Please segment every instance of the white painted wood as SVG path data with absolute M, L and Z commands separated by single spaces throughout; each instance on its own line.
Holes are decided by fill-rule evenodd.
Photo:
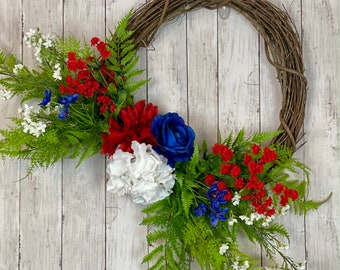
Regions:
M 62 258 L 62 265 L 63 269 L 105 269 L 105 186 L 104 167 L 105 161 L 103 157 L 95 156 L 86 160 L 75 170 L 76 162 L 73 160 L 65 159 L 63 162 L 63 209 Z
M 34 171 L 31 175 L 20 182 L 20 255 L 18 265 L 19 269 L 38 269 L 43 265 L 48 265 L 48 269 L 59 269 L 61 254 L 61 183 L 60 179 L 61 171 L 61 163 L 57 163 L 56 165 L 45 170 L 41 169 Z M 23 19 L 24 33 L 30 29 L 39 27 L 41 31 L 47 33 L 60 32 L 62 28 L 62 1 L 47 1 L 43 2 L 35 0 L 36 1 L 23 2 Z M 24 64 L 31 68 L 37 68 L 37 63 L 34 58 L 32 50 L 25 46 L 23 49 L 23 60 Z M 21 165 L 21 177 L 25 177 L 28 166 L 28 161 L 22 161 Z
M 103 156 L 97 155 L 86 160 L 76 169 L 77 160 L 64 159 L 63 164 L 63 228 L 62 239 L 63 248 L 62 267 L 65 269 L 105 269 L 105 176 L 105 160 Z M 89 43 L 92 37 L 96 36 L 102 39 L 105 39 L 105 1 L 87 1 L 68 1 L 64 2 L 64 32 L 66 36 L 72 34 L 79 39 Z
M 259 79 L 258 38 L 257 32 L 251 24 L 242 16 L 238 12 L 231 10 L 229 18 L 224 20 L 219 17 L 218 24 L 218 38 L 219 42 L 218 46 L 219 52 L 218 58 L 219 112 L 219 129 L 224 138 L 231 132 L 236 133 L 244 127 L 248 135 L 259 129 Z
M 260 91 L 261 109 L 261 130 L 265 131 L 278 129 L 279 123 L 279 113 L 281 106 L 282 97 L 281 92 L 281 87 L 277 79 L 277 75 L 275 69 L 269 64 L 265 55 L 263 38 L 260 39 L 260 75 L 261 87 Z M 284 216 L 279 218 L 277 221 L 284 225 L 291 237 L 291 242 L 288 250 L 283 252 L 288 256 L 291 256 L 295 261 L 303 263 L 305 260 L 305 229 L 304 216 L 300 216 L 294 215 L 291 208 L 291 211 Z M 283 0 L 276 0 L 271 2 L 281 8 L 285 8 L 294 22 L 295 27 L 299 34 L 301 34 L 301 3 L 297 1 Z M 295 157 L 302 161 L 304 157 L 304 147 L 294 154 Z M 270 265 L 269 259 L 265 258 L 263 260 L 263 265 Z M 302 175 L 295 175 L 296 179 L 303 177 Z M 277 255 L 277 260 L 281 262 L 279 254 Z M 287 241 L 283 242 L 288 245 Z
M 186 65 L 187 61 L 186 42 L 186 16 L 182 15 L 174 20 L 163 24 L 155 38 L 154 42 L 149 46 L 148 53 L 148 75 L 151 80 L 148 86 L 148 100 L 159 107 L 159 113 L 162 114 L 169 112 L 176 112 L 185 119 L 187 119 L 188 112 L 187 99 L 187 69 Z
M 17 263 L 19 255 L 19 200 L 20 192 L 18 179 L 20 179 L 20 161 L 7 159 L 0 162 L 0 218 L 3 222 L 0 222 L 0 270 L 13 269 L 17 269 L 18 265 Z M 20 45 L 21 31 L 20 22 L 22 7 L 20 3 L 7 0 L 0 0 L 0 7 L 6 7 L 12 2 L 13 9 L 6 9 L 6 12 L 0 11 L 0 24 L 8 26 L 0 31 L 0 48 L 6 53 L 12 53 L 21 59 L 21 43 Z M 19 104 L 18 99 L 7 101 L 0 99 L 0 129 L 12 124 L 9 118 L 16 115 Z
M 205 139 L 210 146 L 216 142 L 218 125 L 217 114 L 217 83 L 216 79 L 217 75 L 217 12 L 201 9 L 187 14 L 187 30 L 188 84 L 188 100 L 189 124 L 193 127 L 196 132 L 196 140 L 200 143 Z
M 308 254 L 307 261 L 309 270 L 328 269 L 339 269 L 340 261 L 339 241 L 340 231 L 339 215 L 340 210 L 339 183 L 340 185 L 339 160 L 339 59 L 339 0 L 327 0 L 325 1 L 303 1 L 302 12 L 302 24 L 304 33 L 303 40 L 304 56 L 306 67 L 306 72 L 309 82 L 309 87 L 305 125 L 307 143 L 305 147 L 305 156 L 306 162 L 311 168 L 311 178 L 312 184 L 308 198 L 324 199 L 332 190 L 334 194 L 330 201 L 316 212 L 307 216 L 306 221 L 307 230 L 306 241 L 306 246 Z

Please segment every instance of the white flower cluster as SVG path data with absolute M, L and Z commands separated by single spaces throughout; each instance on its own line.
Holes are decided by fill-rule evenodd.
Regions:
M 56 80 L 62 80 L 61 71 L 60 64 L 58 63 L 54 65 L 53 70 L 54 71 L 53 74 L 53 78 Z
M 269 217 L 262 214 L 254 213 L 253 212 L 250 216 L 250 217 L 243 215 L 238 217 L 244 221 L 246 225 L 253 225 L 253 223 L 255 220 L 257 221 L 262 219 L 263 221 L 262 226 L 264 227 L 268 227 L 270 223 L 271 222 L 272 222 L 275 217 L 274 215 L 273 215 Z
M 232 199 L 232 204 L 235 206 L 239 205 L 239 204 L 241 197 L 238 192 L 235 192 L 235 193 Z
M 115 153 L 112 157 L 108 159 L 107 172 L 109 176 L 107 187 L 107 191 L 120 195 L 131 194 L 132 198 L 135 203 L 146 205 L 166 198 L 172 191 L 175 181 L 174 169 L 167 165 L 167 161 L 163 156 L 159 155 L 153 150 L 151 145 L 141 144 L 133 140 L 131 147 L 134 153 L 125 152 L 119 149 Z
M 8 90 L 4 89 L 0 89 L 0 95 L 1 99 L 5 101 L 10 99 L 12 96 L 12 92 Z
M 42 121 L 34 121 L 31 116 L 33 113 L 37 113 L 37 112 L 39 108 L 34 108 L 33 106 L 29 106 L 26 104 L 24 104 L 23 108 L 19 108 L 18 111 L 20 115 L 21 113 L 23 120 L 24 121 L 20 124 L 23 126 L 23 130 L 25 133 L 29 133 L 35 136 L 36 137 L 38 137 L 44 133 L 47 125 Z
M 24 66 L 23 65 L 19 63 L 20 64 L 16 64 L 13 69 L 13 72 L 16 76 L 18 74 L 19 70 L 23 69 Z
M 240 263 L 237 259 L 235 262 L 234 261 L 232 265 L 231 265 L 233 270 L 245 270 L 249 268 L 249 263 L 246 259 L 241 265 Z
M 33 48 L 36 59 L 39 63 L 42 63 L 41 52 L 41 48 L 44 47 L 47 49 L 51 47 L 52 47 L 53 42 L 53 38 L 49 35 L 45 36 L 46 35 L 41 35 L 39 31 L 36 31 L 35 29 L 31 29 L 25 34 L 24 39 L 25 44 L 30 48 Z
M 219 254 L 222 255 L 224 255 L 227 251 L 228 249 L 229 251 L 229 246 L 226 242 L 224 245 L 223 243 L 219 250 Z

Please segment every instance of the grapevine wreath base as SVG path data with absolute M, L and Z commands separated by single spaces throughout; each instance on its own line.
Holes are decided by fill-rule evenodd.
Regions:
M 248 19 L 261 35 L 264 41 L 266 56 L 270 64 L 275 67 L 278 79 L 281 85 L 282 97 L 282 106 L 279 117 L 281 123 L 279 129 L 284 129 L 284 132 L 273 140 L 273 143 L 281 143 L 296 149 L 297 143 L 301 138 L 300 131 L 304 121 L 304 116 L 307 86 L 307 81 L 304 75 L 304 68 L 300 41 L 293 24 L 287 12 L 265 0 L 154 0 L 143 5 L 133 13 L 129 23 L 128 28 L 134 31 L 133 38 L 137 47 L 147 47 L 153 40 L 159 28 L 164 22 L 172 20 L 178 16 L 197 9 L 204 8 L 213 10 L 225 6 L 230 7 Z
M 305 214 L 310 210 L 315 210 L 330 197 L 321 202 L 306 199 L 309 182 L 309 168 L 292 156 L 302 136 L 301 129 L 304 119 L 307 82 L 304 73 L 300 41 L 287 12 L 264 0 L 153 0 L 146 3 L 123 18 L 105 42 L 96 37 L 91 38 L 90 45 L 82 44 L 73 37 L 65 38 L 49 36 L 32 29 L 24 35 L 24 43 L 34 51 L 39 70 L 30 70 L 13 56 L 0 51 L 0 91 L 7 99 L 16 96 L 23 97 L 18 117 L 13 117 L 14 126 L 0 130 L 0 156 L 22 159 L 30 159 L 31 169 L 40 166 L 47 167 L 63 158 L 78 158 L 80 163 L 88 157 L 100 153 L 107 155 L 107 191 L 120 195 L 129 194 L 134 202 L 145 205 L 142 223 L 150 228 L 147 238 L 148 244 L 153 247 L 143 260 L 152 269 L 188 270 L 193 259 L 204 269 L 229 270 L 262 269 L 258 261 L 242 250 L 238 242 L 239 233 L 245 235 L 251 242 L 260 244 L 269 259 L 271 269 L 301 269 L 302 265 L 283 253 L 290 241 L 288 232 L 276 220 L 291 208 L 298 214 Z M 277 131 L 255 133 L 251 138 L 246 138 L 244 129 L 209 147 L 204 141 L 200 146 L 195 140 L 195 131 L 176 113 L 158 114 L 158 107 L 144 100 L 134 101 L 134 93 L 149 80 L 135 80 L 143 71 L 135 68 L 138 62 L 137 49 L 149 46 L 162 23 L 174 19 L 180 15 L 199 8 L 216 9 L 225 6 L 232 8 L 251 22 L 263 38 L 265 51 L 268 61 L 276 70 L 282 93 L 282 107 L 280 113 L 280 125 Z M 281 256 L 281 266 L 276 263 L 277 255 Z M 270 145 L 265 147 L 263 143 L 270 140 Z

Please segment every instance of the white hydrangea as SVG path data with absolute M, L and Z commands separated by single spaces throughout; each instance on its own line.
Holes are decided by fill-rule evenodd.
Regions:
M 175 181 L 174 169 L 167 165 L 167 161 L 163 156 L 159 155 L 153 150 L 151 145 L 141 144 L 133 140 L 131 147 L 134 153 L 123 152 L 122 150 L 118 149 L 112 157 L 108 159 L 107 172 L 109 176 L 107 187 L 108 191 L 119 195 L 130 194 L 135 203 L 146 205 L 166 198 L 172 191 Z
M 21 114 L 23 121 L 21 124 L 25 133 L 28 133 L 33 135 L 36 137 L 38 137 L 44 133 L 46 129 L 47 125 L 42 121 L 35 121 L 31 118 L 32 114 L 37 113 L 39 108 L 35 108 L 32 106 L 27 105 L 29 104 L 24 104 L 23 108 L 19 108 L 18 110 L 19 114 Z

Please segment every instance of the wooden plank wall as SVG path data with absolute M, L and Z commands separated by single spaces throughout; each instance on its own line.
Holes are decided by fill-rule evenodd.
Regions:
M 142 217 L 139 206 L 135 205 L 127 198 L 105 193 L 105 158 L 98 155 L 86 161 L 75 171 L 75 161 L 66 159 L 45 170 L 39 169 L 26 178 L 27 161 L 6 160 L 0 163 L 0 270 L 36 270 L 49 269 L 92 270 L 147 269 L 147 265 L 139 264 L 148 250 L 145 240 L 146 228 L 139 226 Z M 147 49 L 140 49 L 140 67 L 146 69 L 145 75 L 152 78 L 151 82 L 137 94 L 137 99 L 145 98 L 159 106 L 161 112 L 177 111 L 195 128 L 198 140 L 207 139 L 211 145 L 216 139 L 218 130 L 224 135 L 245 128 L 249 134 L 254 131 L 276 129 L 278 125 L 278 111 L 280 107 L 280 93 L 274 70 L 265 59 L 262 41 L 251 25 L 239 14 L 232 11 L 228 20 L 221 20 L 216 11 L 198 10 L 163 25 L 152 45 Z M 307 144 L 295 154 L 312 168 L 310 198 L 323 199 L 330 191 L 334 192 L 333 198 L 316 212 L 303 217 L 288 216 L 285 223 L 291 233 L 291 248 L 287 253 L 302 261 L 306 260 L 306 270 L 336 270 L 340 264 L 339 216 L 340 212 L 339 135 L 339 0 L 312 1 L 308 0 L 270 0 L 275 4 L 284 6 L 292 17 L 298 31 L 301 35 L 309 87 L 304 131 Z M 13 53 L 27 65 L 33 67 L 35 63 L 31 51 L 23 45 L 22 35 L 31 28 L 39 27 L 44 32 L 67 36 L 72 34 L 79 38 L 88 40 L 95 35 L 103 38 L 130 8 L 139 6 L 145 0 L 29 0 L 0 0 L 0 47 L 8 53 Z M 8 117 L 15 115 L 19 100 L 8 102 L 0 101 L 0 125 L 3 129 L 9 122 Z M 248 251 L 261 259 L 261 250 L 241 239 Z M 194 263 L 191 269 L 199 269 Z

